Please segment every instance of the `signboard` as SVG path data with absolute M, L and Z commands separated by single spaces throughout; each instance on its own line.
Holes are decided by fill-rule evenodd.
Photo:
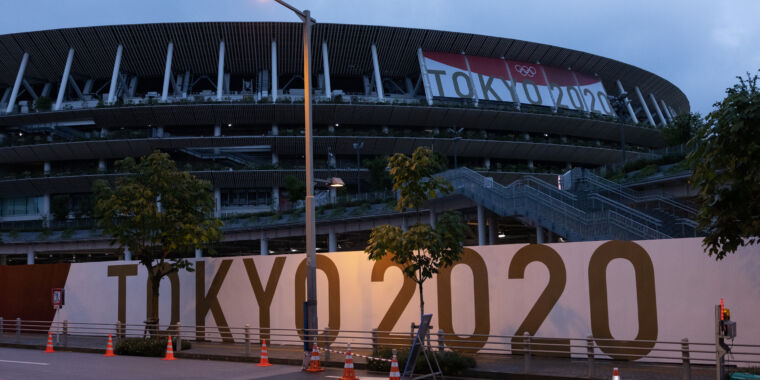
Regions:
M 53 288 L 51 292 L 51 302 L 54 309 L 60 309 L 64 304 L 64 289 L 60 288 Z
M 426 76 L 432 97 L 455 98 L 516 103 L 592 112 L 615 116 L 601 80 L 595 77 L 560 68 L 546 66 L 541 64 L 468 55 L 426 51 L 422 53 L 421 72 Z
M 735 344 L 760 343 L 760 323 L 753 323 L 760 310 L 760 246 L 741 247 L 738 252 L 718 262 L 704 254 L 701 238 L 629 241 L 602 241 L 529 245 L 521 244 L 466 247 L 462 261 L 424 282 L 425 311 L 433 314 L 432 325 L 468 341 L 456 344 L 475 352 L 491 344 L 504 346 L 504 338 L 490 338 L 485 335 L 555 337 L 596 338 L 597 355 L 618 356 L 613 346 L 636 344 L 640 356 L 658 356 L 657 345 L 651 341 L 669 341 L 714 342 L 713 303 L 723 297 L 732 307 L 732 318 L 743 326 Z M 162 324 L 180 322 L 185 326 L 200 326 L 195 335 L 212 340 L 241 341 L 229 329 L 250 324 L 253 328 L 294 330 L 303 328 L 303 302 L 306 298 L 306 265 L 304 254 L 207 258 L 195 261 L 195 272 L 179 271 L 161 281 L 159 307 Z M 408 331 L 409 323 L 420 321 L 419 290 L 389 258 L 371 262 L 363 251 L 317 254 L 317 276 L 320 332 L 328 327 L 333 331 L 323 338 L 333 342 L 340 330 Z M 133 262 L 97 262 L 71 264 L 66 283 L 66 308 L 57 311 L 55 321 L 140 324 L 146 317 L 148 275 L 144 267 Z M 586 347 L 571 347 L 566 340 L 553 342 L 557 351 L 584 357 Z M 391 335 L 379 333 L 379 343 L 390 342 Z

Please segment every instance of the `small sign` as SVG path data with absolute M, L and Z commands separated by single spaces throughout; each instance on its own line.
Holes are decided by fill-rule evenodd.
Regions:
M 52 291 L 51 295 L 51 299 L 52 305 L 54 309 L 58 309 L 62 307 L 64 304 L 64 289 L 62 288 L 53 288 Z

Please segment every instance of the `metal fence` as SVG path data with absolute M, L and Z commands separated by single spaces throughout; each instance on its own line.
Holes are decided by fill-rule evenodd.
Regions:
M 65 347 L 76 347 L 72 340 L 88 337 L 102 339 L 111 334 L 117 340 L 125 338 L 172 337 L 177 343 L 177 350 L 181 350 L 181 340 L 227 344 L 226 353 L 235 352 L 247 356 L 266 339 L 268 346 L 289 348 L 296 351 L 304 346 L 304 339 L 310 341 L 314 340 L 321 349 L 326 349 L 328 361 L 330 348 L 343 348 L 350 344 L 353 352 L 360 353 L 377 354 L 385 349 L 408 349 L 414 338 L 416 326 L 412 325 L 409 331 L 324 330 L 318 332 L 316 339 L 312 339 L 300 329 L 258 328 L 247 325 L 232 327 L 206 326 L 187 326 L 179 323 L 168 325 L 156 325 L 113 323 L 83 323 L 67 321 L 39 321 L 15 319 L 11 320 L 0 318 L 0 342 L 20 342 L 29 339 L 30 334 L 38 334 L 39 342 L 43 341 L 41 334 L 52 333 L 58 345 Z M 716 365 L 716 342 L 693 342 L 686 338 L 679 341 L 653 340 L 622 340 L 588 337 L 555 337 L 533 336 L 526 332 L 522 335 L 494 335 L 476 334 L 462 336 L 438 330 L 429 334 L 426 344 L 429 349 L 435 351 L 456 351 L 495 359 L 521 359 L 526 373 L 531 371 L 531 359 L 537 357 L 550 357 L 556 360 L 586 360 L 589 376 L 593 373 L 594 367 L 612 359 L 682 366 L 684 378 L 689 378 L 692 364 L 707 365 Z M 760 344 L 732 344 L 731 354 L 726 357 L 726 364 L 742 367 L 760 366 Z

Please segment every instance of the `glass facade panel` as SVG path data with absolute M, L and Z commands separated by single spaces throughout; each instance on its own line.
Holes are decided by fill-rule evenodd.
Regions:
M 270 190 L 266 189 L 230 189 L 221 191 L 221 203 L 222 207 L 233 207 L 256 206 L 263 206 L 271 204 L 271 197 Z
M 0 198 L 0 216 L 6 217 L 9 216 L 19 216 L 38 215 L 41 208 L 42 198 L 40 197 L 14 197 L 10 198 Z

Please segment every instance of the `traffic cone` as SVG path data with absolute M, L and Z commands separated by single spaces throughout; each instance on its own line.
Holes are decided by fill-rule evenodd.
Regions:
M 118 356 L 114 354 L 113 348 L 113 344 L 111 335 L 109 332 L 107 345 L 106 350 L 106 352 L 104 356 L 109 357 L 113 357 Z
M 324 371 L 324 367 L 323 369 L 320 364 L 320 360 L 319 351 L 316 342 L 313 344 L 313 348 L 310 361 L 309 367 L 304 371 L 309 372 L 319 372 Z
M 612 380 L 620 380 L 619 372 L 618 368 L 613 368 L 613 371 Z
M 52 338 L 52 334 L 49 330 L 46 348 L 44 352 L 45 353 L 53 353 L 55 352 L 53 346 Z
M 343 376 L 339 380 L 359 380 L 355 375 L 353 360 L 351 352 L 350 344 L 349 342 L 347 349 L 345 360 Z
M 256 366 L 264 367 L 273 365 L 269 362 L 268 357 L 268 353 L 266 343 L 266 339 L 262 340 L 262 347 L 261 352 L 260 363 Z
M 392 359 L 389 380 L 401 380 L 401 376 L 400 372 L 396 355 L 394 349 L 394 353 Z
M 166 352 L 166 356 L 161 360 L 176 360 L 173 353 L 173 348 L 171 336 L 169 336 L 168 339 Z

